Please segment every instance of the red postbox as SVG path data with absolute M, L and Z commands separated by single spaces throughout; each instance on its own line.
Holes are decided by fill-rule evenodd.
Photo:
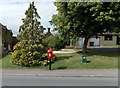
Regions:
M 48 59 L 52 59 L 53 57 L 53 51 L 54 50 L 50 49 L 48 51 L 48 56 L 47 57 Z

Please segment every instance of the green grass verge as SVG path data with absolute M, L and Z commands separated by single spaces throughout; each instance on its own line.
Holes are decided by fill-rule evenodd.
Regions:
M 92 49 L 89 53 L 85 54 L 80 53 L 68 54 L 55 54 L 57 57 L 57 61 L 52 64 L 52 69 L 113 69 L 118 68 L 118 52 L 116 51 L 92 51 Z M 2 68 L 8 68 L 23 69 L 28 69 L 26 68 L 35 69 L 48 69 L 48 66 L 44 66 L 32 67 L 22 67 L 14 65 L 13 65 L 10 63 L 11 55 L 7 55 L 3 57 L 0 61 L 2 61 Z M 81 57 L 84 56 L 82 55 L 87 56 L 87 59 L 91 62 L 89 63 L 81 63 L 81 59 L 82 61 Z
M 31 69 L 35 68 L 38 69 L 36 68 L 46 69 L 49 67 L 45 66 L 41 66 L 27 67 L 23 67 L 15 65 L 14 66 L 11 62 L 10 64 L 10 59 L 13 57 L 10 55 L 6 55 L 1 59 L 0 60 L 0 68 L 4 68 L 17 69 L 29 69 L 27 68 Z M 1 62 L 2 62 L 2 63 L 1 64 Z
M 103 47 L 111 47 L 115 48 L 120 47 L 120 45 L 106 45 Z

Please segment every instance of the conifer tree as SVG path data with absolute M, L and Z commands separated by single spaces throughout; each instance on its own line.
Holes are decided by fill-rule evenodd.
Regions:
M 34 40 L 41 39 L 42 41 L 42 37 L 43 33 L 42 35 L 43 29 L 43 27 L 42 29 L 40 23 L 41 25 L 40 20 L 41 19 L 38 13 L 37 14 L 37 10 L 34 4 L 34 2 L 33 2 L 31 3 L 30 4 L 30 5 L 28 9 L 28 11 L 27 9 L 25 13 L 26 17 L 22 19 L 23 24 L 20 26 L 19 31 L 20 32 L 19 35 L 20 40 L 28 40 L 33 39 Z
M 45 56 L 46 50 L 47 52 L 46 48 L 42 42 L 43 34 L 44 27 L 40 25 L 40 17 L 37 12 L 37 8 L 36 10 L 35 6 L 33 1 L 31 4 L 30 2 L 30 5 L 28 9 L 25 13 L 26 17 L 22 19 L 23 24 L 20 26 L 19 31 L 18 39 L 21 41 L 15 45 L 13 49 L 14 49 L 14 53 L 13 51 L 12 56 L 13 57 L 11 61 L 13 64 L 23 66 L 28 66 L 28 67 L 32 66 L 41 65 L 42 63 L 43 56 Z

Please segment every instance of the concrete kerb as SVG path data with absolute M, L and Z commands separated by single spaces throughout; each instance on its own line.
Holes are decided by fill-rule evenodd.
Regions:
M 118 78 L 118 76 L 114 76 L 100 75 L 77 75 L 79 76 L 75 75 L 77 76 L 73 75 L 67 75 L 69 76 L 65 75 L 54 75 L 56 74 L 52 75 L 48 75 L 38 74 L 6 74 L 2 76 L 32 76 L 45 77 L 94 77 L 107 78 Z
M 84 69 L 78 70 L 44 70 L 34 69 L 36 70 L 32 69 L 34 70 L 30 69 L 32 70 L 26 69 L 5 69 L 1 72 L 3 73 L 2 76 L 5 76 L 3 75 L 8 76 L 6 75 L 11 76 L 17 76 L 15 75 L 20 76 L 31 76 L 46 77 L 108 77 L 110 78 L 113 77 L 111 78 L 115 77 L 114 78 L 118 77 L 118 69 L 94 69 L 82 70 Z

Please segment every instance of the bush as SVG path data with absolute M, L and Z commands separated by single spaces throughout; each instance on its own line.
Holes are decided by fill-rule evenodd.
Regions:
M 48 49 L 51 48 L 54 50 L 59 50 L 63 48 L 64 48 L 65 44 L 65 42 L 64 38 L 59 35 L 53 35 L 51 36 L 50 36 L 44 39 L 44 43 L 45 43 Z
M 43 54 L 43 56 L 41 60 L 41 65 L 44 65 L 45 66 L 49 64 L 49 59 L 47 59 L 47 53 L 45 54 Z M 54 54 L 52 60 L 51 58 L 51 63 L 54 63 L 57 59 L 57 58 Z
M 12 52 L 12 58 L 11 63 L 16 64 L 14 65 L 24 66 L 28 66 L 26 67 L 41 65 L 43 64 L 43 62 L 42 58 L 45 58 L 45 53 L 47 52 L 47 48 L 45 47 L 43 46 L 45 45 L 38 43 L 41 41 L 37 40 L 38 41 L 30 40 L 23 40 L 21 41 L 15 45 L 13 49 L 14 49 L 14 52 Z

